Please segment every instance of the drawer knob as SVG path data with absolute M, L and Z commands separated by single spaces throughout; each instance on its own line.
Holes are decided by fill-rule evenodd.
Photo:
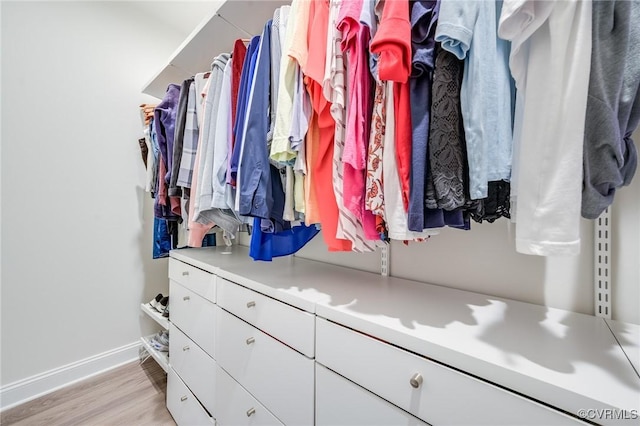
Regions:
M 190 300 L 190 296 L 184 296 L 183 299 L 184 301 L 188 301 Z
M 188 346 L 184 346 L 183 349 L 183 351 L 187 351 L 191 348 Z
M 255 301 L 251 301 L 246 304 L 247 308 L 250 308 L 255 307 L 256 304 Z
M 183 271 L 182 274 L 182 276 L 188 276 L 189 274 L 189 272 L 187 271 Z
M 411 377 L 410 381 L 410 385 L 414 388 L 419 388 L 423 382 L 423 378 L 421 374 L 420 373 L 416 373 Z
M 255 408 L 253 408 L 249 409 L 246 413 L 247 417 L 253 416 L 252 415 L 256 412 Z
M 183 402 L 187 400 L 188 398 L 186 395 L 184 396 L 182 396 L 180 400 Z
M 255 338 L 253 337 L 251 337 L 246 339 L 246 344 L 249 345 L 255 342 Z

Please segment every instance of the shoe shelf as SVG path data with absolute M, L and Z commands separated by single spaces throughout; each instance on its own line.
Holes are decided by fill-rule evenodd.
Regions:
M 169 361 L 168 352 L 161 352 L 157 350 L 151 345 L 150 340 L 152 336 L 145 337 L 141 337 L 141 341 L 143 346 L 146 350 L 151 356 L 161 367 L 164 371 L 168 373 Z
M 169 327 L 169 323 L 168 318 L 162 316 L 162 314 L 153 308 L 147 303 L 141 303 L 141 310 L 157 322 L 161 326 L 167 331 Z

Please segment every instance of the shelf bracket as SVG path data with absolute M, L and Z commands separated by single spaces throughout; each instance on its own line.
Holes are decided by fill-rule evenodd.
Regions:
M 595 315 L 602 318 L 611 319 L 611 269 L 610 265 L 611 259 L 611 217 L 610 210 L 608 207 L 595 222 L 594 229 L 594 291 L 594 299 Z
M 390 243 L 384 243 L 381 247 L 380 272 L 382 276 L 389 276 L 390 270 Z

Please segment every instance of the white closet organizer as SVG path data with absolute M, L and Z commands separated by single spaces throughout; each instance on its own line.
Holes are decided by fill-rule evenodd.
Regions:
M 170 262 L 172 324 L 168 406 L 179 425 L 197 424 L 197 412 L 218 425 L 257 424 L 317 425 L 354 424 L 398 424 L 519 425 L 587 424 L 578 418 L 584 413 L 596 424 L 637 424 L 640 411 L 640 377 L 633 365 L 638 362 L 638 326 L 616 322 L 607 323 L 603 318 L 369 273 L 293 257 L 276 259 L 272 263 L 251 261 L 246 246 L 172 250 Z M 180 358 L 197 353 L 191 360 Z
M 251 261 L 245 247 L 172 250 L 169 266 L 171 311 L 167 406 L 179 425 L 356 425 L 387 425 L 458 424 L 463 425 L 584 424 L 581 414 L 594 424 L 637 424 L 640 411 L 640 327 L 591 316 L 516 301 L 368 273 L 293 257 L 277 259 L 270 263 Z M 231 50 L 234 39 L 259 34 L 276 7 L 291 2 L 278 0 L 232 0 L 214 2 L 212 15 L 204 20 L 142 91 L 162 99 L 168 83 L 178 83 L 198 72 L 208 70 L 215 55 Z

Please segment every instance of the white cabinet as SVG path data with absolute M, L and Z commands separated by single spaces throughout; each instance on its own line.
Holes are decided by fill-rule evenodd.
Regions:
M 203 406 L 211 413 L 216 413 L 215 401 L 216 363 L 211 357 L 188 337 L 172 324 L 170 328 L 170 354 L 171 368 L 184 380 Z
M 172 281 L 170 284 L 170 307 L 171 323 L 175 325 L 201 347 L 206 352 L 214 359 L 215 321 L 215 305 L 207 300 L 177 283 Z
M 218 366 L 218 371 L 216 385 L 216 392 L 219 397 L 218 408 L 216 414 L 218 425 L 223 426 L 250 426 L 265 425 L 280 426 L 283 424 L 272 414 L 246 390 L 229 375 Z
M 300 352 L 309 357 L 314 357 L 315 316 L 311 314 L 221 278 L 218 278 L 218 303 L 221 307 L 283 342 Z
M 313 423 L 314 411 L 314 362 L 284 344 L 220 308 L 217 323 L 217 363 L 284 423 L 292 425 L 308 425 Z
M 214 342 L 216 313 L 215 296 L 215 277 L 212 273 L 201 270 L 186 263 L 170 258 L 169 267 L 170 286 L 169 363 L 167 390 L 167 407 L 179 426 L 215 425 L 215 421 L 213 416 L 216 410 L 215 384 L 217 371 L 214 356 Z
M 316 363 L 316 425 L 321 426 L 349 425 L 372 426 L 419 426 L 427 424 L 415 417 L 321 365 Z
M 176 422 L 180 426 L 204 426 L 215 425 L 215 421 L 208 414 L 200 404 L 197 399 L 177 374 L 170 368 L 167 378 L 167 407 Z
M 317 322 L 317 362 L 331 369 L 425 421 L 434 425 L 448 424 L 463 425 L 573 425 L 584 423 L 523 397 L 378 340 L 319 318 Z
M 367 273 L 296 258 L 268 263 L 253 262 L 244 247 L 172 251 L 171 268 L 171 295 L 170 395 L 167 404 L 180 426 L 187 423 L 185 411 L 194 410 L 189 420 L 207 412 L 220 425 L 580 425 L 579 407 L 589 411 L 595 424 L 636 424 L 640 407 L 640 379 L 626 355 L 638 350 L 632 339 L 626 339 L 624 351 L 602 319 L 566 311 Z M 460 320 L 472 306 L 473 322 Z M 187 403 L 192 397 L 199 401 L 197 405 Z M 620 326 L 614 330 L 636 330 Z

